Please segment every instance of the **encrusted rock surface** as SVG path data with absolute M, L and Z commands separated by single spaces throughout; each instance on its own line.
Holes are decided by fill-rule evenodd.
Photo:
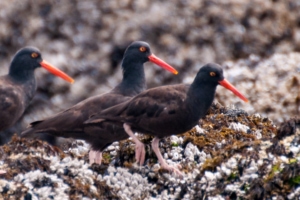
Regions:
M 222 107 L 218 104 L 214 104 L 206 117 L 200 120 L 199 125 L 187 133 L 163 139 L 160 143 L 160 149 L 168 163 L 181 165 L 184 176 L 180 178 L 165 171 L 161 171 L 156 157 L 150 148 L 151 137 L 141 135 L 141 139 L 146 145 L 146 162 L 144 166 L 137 166 L 134 162 L 134 146 L 130 139 L 111 145 L 104 153 L 104 164 L 90 166 L 87 159 L 89 147 L 84 141 L 77 141 L 63 151 L 38 140 L 32 141 L 18 138 L 16 135 L 11 142 L 4 146 L 0 147 L 1 157 L 0 170 L 7 171 L 1 175 L 0 186 L 2 198 L 9 198 L 56 199 L 76 198 L 93 199 L 213 199 L 262 199 L 283 198 L 294 199 L 300 197 L 300 118 L 291 119 L 283 124 L 278 129 L 269 118 L 262 117 L 258 114 L 249 115 L 243 110 Z

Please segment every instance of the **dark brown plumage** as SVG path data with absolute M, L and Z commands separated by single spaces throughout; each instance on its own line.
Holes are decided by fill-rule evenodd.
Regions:
M 127 133 L 131 136 L 138 147 L 136 148 L 139 152 L 136 153 L 137 161 L 141 164 L 143 163 L 145 158 L 141 143 L 132 132 L 135 131 L 140 133 L 153 135 L 155 137 L 152 143 L 152 148 L 158 157 L 161 167 L 175 172 L 181 174 L 177 168 L 168 165 L 163 158 L 159 150 L 158 145 L 161 138 L 175 134 L 181 134 L 193 128 L 198 122 L 200 118 L 204 116 L 211 105 L 213 101 L 217 85 L 219 84 L 230 90 L 236 95 L 245 101 L 248 100 L 241 94 L 228 82 L 224 79 L 222 68 L 216 64 L 207 64 L 200 69 L 196 77 L 191 85 L 173 85 L 154 88 L 145 91 L 128 101 L 105 110 L 85 122 L 88 125 L 113 122 L 117 127 L 124 123 L 124 127 Z
M 0 140 L 0 144 L 5 143 L 8 139 L 8 138 L 3 131 L 14 125 L 21 116 L 29 104 L 35 93 L 36 89 L 36 81 L 34 75 L 34 70 L 39 67 L 42 67 L 46 69 L 57 76 L 59 76 L 69 82 L 73 83 L 75 81 L 64 73 L 56 68 L 52 66 L 42 59 L 41 54 L 39 50 L 33 47 L 25 47 L 18 51 L 14 57 L 11 63 L 8 74 L 0 77 Z
M 123 76 L 122 82 L 109 92 L 104 94 L 89 98 L 68 109 L 45 120 L 33 122 L 29 128 L 22 133 L 22 137 L 31 137 L 40 134 L 46 134 L 63 137 L 69 137 L 77 139 L 82 139 L 91 144 L 92 148 L 89 155 L 90 163 L 96 162 L 100 164 L 102 157 L 102 151 L 113 142 L 128 138 L 128 136 L 122 128 L 104 124 L 101 126 L 89 126 L 85 127 L 84 123 L 90 116 L 95 115 L 100 111 L 128 100 L 146 89 L 146 85 L 143 64 L 148 61 L 152 62 L 176 74 L 177 74 L 177 71 L 169 65 L 152 54 L 150 50 L 150 46 L 146 42 L 136 41 L 129 46 L 126 51 L 122 62 Z

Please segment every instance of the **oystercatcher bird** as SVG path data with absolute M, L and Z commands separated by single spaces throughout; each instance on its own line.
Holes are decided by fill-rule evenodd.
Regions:
M 94 163 L 101 164 L 103 150 L 112 143 L 129 137 L 122 127 L 116 128 L 114 125 L 92 126 L 85 127 L 84 122 L 94 115 L 105 109 L 123 102 L 135 96 L 146 89 L 145 75 L 143 66 L 145 62 L 150 61 L 175 74 L 179 73 L 175 69 L 151 53 L 150 47 L 148 43 L 140 41 L 136 41 L 129 45 L 125 52 L 122 62 L 123 77 L 122 82 L 109 92 L 98 96 L 91 97 L 83 101 L 64 111 L 44 120 L 31 123 L 29 128 L 20 134 L 24 137 L 33 137 L 40 134 L 49 134 L 49 135 L 62 137 L 80 139 L 84 140 L 91 144 L 91 150 L 89 153 L 89 159 L 91 164 Z
M 8 139 L 6 135 L 2 132 L 14 125 L 21 116 L 29 104 L 33 97 L 36 91 L 36 82 L 34 74 L 35 68 L 42 67 L 57 76 L 58 76 L 71 83 L 75 82 L 73 79 L 60 70 L 56 68 L 44 60 L 43 60 L 40 52 L 37 48 L 33 47 L 26 47 L 19 50 L 13 58 L 9 68 L 9 73 L 6 75 L 0 77 L 0 140 L 0 144 L 4 144 Z
M 128 135 L 131 136 L 136 145 L 136 159 L 138 163 L 143 164 L 145 157 L 145 153 L 143 149 L 143 145 L 134 134 L 133 131 L 154 136 L 152 143 L 152 148 L 156 155 L 162 168 L 181 174 L 180 170 L 174 166 L 169 166 L 163 158 L 159 149 L 159 140 L 165 137 L 176 134 L 180 134 L 188 131 L 198 124 L 199 119 L 204 116 L 211 105 L 214 99 L 216 88 L 219 84 L 231 91 L 240 98 L 246 102 L 248 101 L 239 91 L 224 78 L 222 67 L 216 64 L 210 63 L 204 66 L 200 69 L 191 85 L 182 84 L 157 87 L 145 91 L 124 103 L 109 108 L 92 117 L 84 123 L 88 125 L 97 124 L 100 126 L 103 123 L 111 123 L 117 126 L 123 126 Z

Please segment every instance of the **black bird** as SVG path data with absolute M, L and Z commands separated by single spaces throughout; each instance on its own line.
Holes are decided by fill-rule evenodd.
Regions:
M 90 163 L 96 163 L 101 164 L 102 156 L 102 152 L 106 147 L 112 143 L 129 137 L 126 133 L 123 128 L 116 128 L 112 125 L 94 126 L 85 127 L 84 122 L 94 115 L 105 109 L 123 102 L 138 94 L 146 89 L 146 84 L 143 64 L 148 61 L 150 61 L 175 74 L 179 73 L 175 69 L 151 53 L 150 46 L 146 42 L 138 41 L 134 41 L 126 50 L 122 61 L 123 77 L 122 82 L 109 92 L 104 94 L 91 97 L 62 112 L 44 120 L 31 123 L 30 127 L 22 133 L 22 137 L 30 137 L 42 134 L 48 134 L 54 136 L 65 137 L 69 137 L 77 139 L 82 139 L 90 143 L 92 149 L 89 154 Z
M 34 74 L 34 70 L 39 67 L 43 67 L 55 75 L 60 77 L 69 82 L 73 83 L 74 80 L 63 72 L 56 68 L 51 65 L 42 59 L 40 51 L 36 48 L 32 47 L 26 47 L 19 50 L 14 57 L 10 65 L 8 74 L 0 77 L 0 140 L 0 144 L 4 144 L 8 139 L 8 137 L 3 131 L 14 125 L 21 116 L 29 104 L 34 95 L 36 91 L 36 82 Z
M 137 160 L 140 164 L 144 163 L 145 156 L 143 150 L 143 145 L 133 133 L 133 131 L 145 134 L 149 134 L 155 137 L 152 142 L 152 148 L 157 156 L 162 168 L 182 174 L 175 166 L 169 166 L 163 158 L 159 150 L 159 140 L 164 137 L 176 134 L 180 134 L 188 131 L 198 124 L 199 119 L 204 116 L 211 105 L 213 101 L 217 85 L 221 85 L 230 90 L 236 95 L 246 102 L 248 101 L 241 93 L 224 78 L 222 69 L 219 65 L 210 63 L 205 65 L 200 69 L 191 85 L 180 84 L 176 85 L 163 86 L 150 89 L 143 92 L 124 103 L 109 108 L 94 116 L 84 123 L 88 125 L 97 124 L 100 126 L 103 123 L 112 123 L 119 127 L 123 124 L 124 129 L 137 145 L 136 150 L 136 156 Z

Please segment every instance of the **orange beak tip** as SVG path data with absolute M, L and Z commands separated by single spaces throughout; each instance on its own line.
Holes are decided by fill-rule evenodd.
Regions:
M 225 79 L 221 80 L 223 81 L 219 81 L 219 84 L 226 88 L 227 89 L 231 91 L 237 96 L 245 102 L 248 103 L 248 99 L 243 95 L 231 84 Z
M 40 62 L 40 65 L 47 70 L 53 74 L 60 77 L 61 78 L 68 82 L 72 83 L 72 84 L 74 83 L 74 79 L 73 79 L 65 73 L 57 68 L 53 66 L 47 62 L 43 60 L 43 61 Z
M 163 68 L 171 72 L 176 75 L 178 74 L 178 71 L 164 61 L 159 58 L 153 54 L 152 54 L 148 57 L 150 61 Z

